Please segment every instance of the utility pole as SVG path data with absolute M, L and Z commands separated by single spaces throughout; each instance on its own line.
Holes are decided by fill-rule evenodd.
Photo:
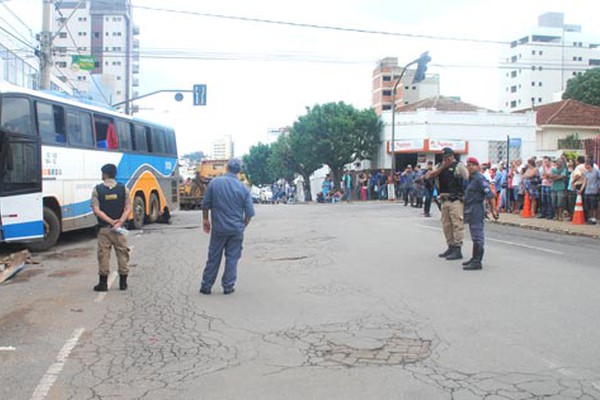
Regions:
M 43 18 L 42 31 L 40 35 L 40 87 L 42 90 L 46 90 L 50 89 L 50 78 L 51 68 L 53 64 L 52 53 L 52 44 L 51 23 L 53 0 L 43 0 Z

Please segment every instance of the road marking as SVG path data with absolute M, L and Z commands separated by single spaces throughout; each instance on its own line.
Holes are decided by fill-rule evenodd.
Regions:
M 16 351 L 16 348 L 12 346 L 0 346 L 0 351 Z
M 487 237 L 486 240 L 510 245 L 515 246 L 536 250 L 553 254 L 561 255 L 565 254 L 562 252 L 553 250 L 541 247 L 536 246 L 532 246 L 520 243 L 491 238 Z M 442 231 L 442 228 L 433 227 L 421 224 L 416 225 L 420 227 L 438 231 Z
M 117 272 L 114 271 L 109 274 L 107 285 L 109 289 L 111 289 L 110 288 L 114 282 L 117 276 Z M 97 303 L 103 301 L 106 296 L 108 292 L 99 292 L 94 301 L 95 302 Z
M 83 328 L 77 328 L 59 352 L 55 362 L 50 366 L 36 388 L 30 400 L 45 400 L 50 390 L 56 381 L 63 368 L 66 361 L 74 347 L 76 346 L 78 341 L 85 329 Z

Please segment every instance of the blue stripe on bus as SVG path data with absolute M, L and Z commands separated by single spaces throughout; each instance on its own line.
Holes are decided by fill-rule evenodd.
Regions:
M 30 222 L 7 225 L 3 225 L 2 227 L 4 234 L 4 239 L 8 240 L 16 238 L 28 237 L 37 236 L 44 236 L 44 225 L 42 220 L 38 221 L 34 221 Z
M 83 216 L 92 213 L 91 199 L 90 199 L 77 203 L 65 205 L 61 207 L 61 210 L 63 217 L 68 218 Z
M 178 162 L 176 157 L 162 156 L 157 156 L 136 154 L 124 153 L 118 166 L 117 181 L 122 182 L 132 176 L 141 166 L 145 164 L 149 165 L 161 174 L 165 176 L 171 176 L 177 167 Z M 170 166 L 165 165 L 170 163 Z

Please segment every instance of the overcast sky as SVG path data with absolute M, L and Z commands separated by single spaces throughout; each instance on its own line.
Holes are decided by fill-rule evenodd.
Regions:
M 176 127 L 180 154 L 198 150 L 208 151 L 210 142 L 223 135 L 233 135 L 237 155 L 247 152 L 251 145 L 267 140 L 267 129 L 292 125 L 299 115 L 304 114 L 306 106 L 333 101 L 344 101 L 358 108 L 371 107 L 372 72 L 378 59 L 397 56 L 401 64 L 411 61 L 427 50 L 432 58 L 429 71 L 440 74 L 442 95 L 459 96 L 466 102 L 497 110 L 500 71 L 496 68 L 503 46 L 495 44 L 330 30 L 212 17 L 205 15 L 210 14 L 416 35 L 463 38 L 487 41 L 512 41 L 537 24 L 537 16 L 545 12 L 565 12 L 565 23 L 582 25 L 585 33 L 600 36 L 600 26 L 597 22 L 600 6 L 599 0 L 423 0 L 415 1 L 381 0 L 314 0 L 292 1 L 269 0 L 133 0 L 133 17 L 141 32 L 140 94 L 162 89 L 191 89 L 195 83 L 207 85 L 207 105 L 193 107 L 189 95 L 180 103 L 175 102 L 171 94 L 151 97 L 142 104 L 144 115 Z M 40 30 L 42 0 L 11 0 L 5 3 L 22 14 L 23 19 L 32 24 L 34 32 Z M 157 11 L 146 8 L 162 8 L 180 12 Z

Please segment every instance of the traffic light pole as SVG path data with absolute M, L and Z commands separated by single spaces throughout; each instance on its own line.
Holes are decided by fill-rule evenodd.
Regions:
M 415 64 L 419 64 L 419 67 L 413 82 L 418 82 L 424 79 L 424 74 L 426 69 L 426 65 L 430 60 L 430 58 L 427 51 L 418 58 L 409 63 L 404 66 L 399 77 L 397 78 L 392 90 L 392 108 L 391 135 L 390 150 L 392 158 L 391 163 L 391 168 L 392 178 L 396 172 L 395 134 L 395 125 L 396 103 L 397 88 L 405 73 L 408 68 L 409 67 Z
M 121 105 L 130 103 L 137 100 L 147 97 L 160 93 L 170 92 L 179 93 L 184 92 L 186 93 L 193 92 L 193 90 L 182 90 L 166 89 L 164 90 L 159 90 L 155 91 L 133 98 L 120 102 L 112 104 L 111 106 L 113 107 L 117 107 Z

